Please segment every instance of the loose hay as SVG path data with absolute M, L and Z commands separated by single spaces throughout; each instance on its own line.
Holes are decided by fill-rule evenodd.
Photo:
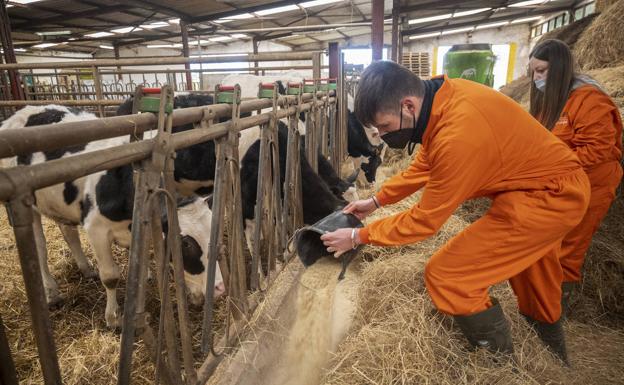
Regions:
M 471 352 L 464 337 L 453 324 L 452 318 L 441 314 L 436 311 L 426 291 L 423 278 L 424 266 L 428 258 L 449 239 L 485 213 L 489 207 L 490 200 L 483 198 L 467 202 L 459 208 L 437 235 L 428 240 L 412 245 L 394 248 L 364 247 L 364 258 L 357 307 L 351 332 L 339 347 L 328 367 L 321 383 L 328 385 L 373 384 L 581 384 L 624 383 L 624 357 L 621 353 L 624 337 L 621 325 L 610 323 L 614 328 L 598 325 L 611 310 L 604 308 L 599 318 L 591 318 L 591 323 L 584 323 L 582 317 L 574 315 L 565 324 L 569 353 L 573 366 L 572 370 L 562 367 L 556 358 L 552 356 L 518 313 L 515 296 L 506 282 L 493 287 L 492 294 L 499 299 L 511 323 L 517 362 L 515 370 L 510 363 L 499 366 L 493 363 L 490 356 L 484 351 Z M 376 211 L 369 221 L 389 215 L 408 208 L 420 198 L 419 192 L 403 201 Z M 389 176 L 408 166 L 410 158 L 393 157 L 393 164 L 384 164 L 381 174 Z M 606 265 L 604 269 L 615 279 L 619 271 Z M 580 293 L 581 301 L 593 302 L 595 298 L 586 297 L 588 289 Z M 622 244 L 609 243 L 614 252 L 622 253 Z M 586 270 L 586 281 L 595 274 L 591 263 Z M 617 219 L 605 220 L 609 231 L 619 231 L 611 226 Z M 610 293 L 621 296 L 624 290 L 617 285 Z M 576 303 L 573 308 L 581 314 L 586 304 Z M 614 205 L 619 214 L 617 225 L 623 223 L 621 207 Z M 606 288 L 601 280 L 592 280 L 604 292 Z M 377 189 L 383 181 L 377 181 Z M 622 283 L 622 272 L 618 280 Z
M 624 61 L 624 26 L 622 22 L 624 19 L 624 1 L 618 1 L 602 12 L 580 37 L 574 49 L 575 56 L 583 69 L 590 69 L 611 67 Z
M 106 301 L 105 291 L 99 280 L 85 280 L 80 273 L 60 232 L 54 222 L 44 219 L 44 231 L 47 239 L 50 269 L 58 284 L 65 301 L 61 308 L 50 312 L 63 383 L 68 385 L 83 384 L 106 385 L 116 383 L 119 359 L 120 335 L 106 327 L 104 316 Z M 36 345 L 34 339 L 25 291 L 12 229 L 8 223 L 5 210 L 0 208 L 0 309 L 21 385 L 39 384 L 43 383 Z M 140 341 L 135 344 L 132 375 L 133 384 L 153 384 L 155 370 L 145 345 Z M 115 246 L 113 250 L 115 258 L 121 269 L 122 278 L 118 294 L 120 305 L 123 310 L 125 279 L 127 275 L 127 251 Z M 200 309 L 191 309 L 190 315 L 193 326 L 193 342 L 196 362 L 203 357 L 199 350 L 202 313 Z M 154 320 L 158 319 L 159 304 L 155 290 L 152 284 L 149 290 L 147 308 Z M 224 300 L 217 301 L 215 316 L 216 333 L 221 333 L 224 325 L 225 311 Z M 93 253 L 82 231 L 81 240 L 86 255 L 92 260 Z

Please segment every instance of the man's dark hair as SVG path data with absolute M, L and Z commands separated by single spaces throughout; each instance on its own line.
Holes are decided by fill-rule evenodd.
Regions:
M 356 116 L 361 123 L 366 126 L 374 125 L 375 115 L 379 112 L 385 112 L 392 111 L 400 114 L 400 102 L 404 97 L 409 96 L 422 97 L 424 94 L 424 86 L 422 80 L 416 75 L 403 66 L 391 61 L 378 61 L 369 65 L 363 73 L 359 83 L 357 93 L 355 97 L 354 106 Z

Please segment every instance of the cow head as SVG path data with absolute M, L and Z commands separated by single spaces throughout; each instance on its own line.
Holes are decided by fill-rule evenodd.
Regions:
M 351 157 L 361 159 L 360 168 L 364 171 L 367 182 L 371 183 L 375 182 L 376 173 L 378 168 L 382 161 L 382 152 L 384 145 L 380 138 L 379 133 L 376 127 L 364 127 L 357 119 L 353 113 L 349 110 L 348 115 L 348 152 Z
M 185 284 L 190 297 L 190 302 L 196 306 L 201 306 L 204 302 L 208 265 L 208 256 L 212 218 L 212 212 L 209 206 L 209 198 L 192 197 L 178 199 L 177 211 L 180 231 L 182 259 L 183 259 Z M 218 262 L 215 273 L 214 290 L 214 299 L 225 293 L 225 288 Z M 168 226 L 164 226 L 165 231 Z

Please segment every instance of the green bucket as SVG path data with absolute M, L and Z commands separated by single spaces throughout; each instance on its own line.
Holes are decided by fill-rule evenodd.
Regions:
M 443 62 L 444 73 L 450 78 L 461 78 L 470 80 L 492 87 L 494 80 L 493 70 L 496 59 L 490 44 L 463 44 L 459 45 L 453 45 L 449 51 L 445 54 Z

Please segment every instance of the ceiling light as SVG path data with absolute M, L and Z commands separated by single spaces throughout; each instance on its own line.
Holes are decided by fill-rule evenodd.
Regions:
M 441 35 L 446 35 L 465 32 L 471 31 L 474 27 L 468 27 L 466 28 L 462 28 L 450 30 L 443 31 L 442 30 Z
M 147 45 L 147 48 L 177 48 L 182 47 L 182 44 L 180 43 L 177 43 L 173 44 L 163 44 Z
M 232 37 L 228 36 L 216 36 L 218 37 L 209 38 L 209 41 L 215 42 L 219 42 L 232 40 Z
M 16 3 L 23 4 L 27 4 L 35 2 L 41 1 L 43 0 L 11 0 L 11 2 Z
M 21 52 L 26 52 L 27 50 L 23 48 L 15 48 L 14 51 Z
M 424 23 L 432 21 L 442 20 L 450 18 L 454 15 L 452 14 L 442 14 L 444 15 L 439 15 L 421 18 L 416 19 L 412 19 L 408 21 L 408 24 L 412 25 L 413 24 L 417 24 Z
M 438 32 L 430 33 L 426 34 L 409 36 L 409 39 L 412 40 L 427 38 L 431 37 L 435 37 L 440 35 L 440 34 L 439 30 Z
M 37 44 L 32 46 L 32 48 L 46 48 L 54 46 L 58 44 L 59 43 L 40 43 L 42 44 Z
M 517 3 L 511 4 L 510 4 L 507 6 L 514 7 L 522 7 L 536 5 L 548 2 L 547 0 L 530 0 L 528 1 L 522 1 Z
M 105 45 L 99 45 L 100 48 L 105 49 L 113 50 L 114 48 L 113 46 Z
M 491 10 L 491 8 L 477 8 L 479 9 L 467 10 L 468 11 L 455 12 L 453 15 L 453 17 L 461 17 L 475 14 Z
M 215 20 L 215 22 L 221 23 L 228 22 L 234 20 L 240 20 L 252 18 L 255 16 L 250 13 L 244 13 L 242 14 L 241 14 Z
M 151 29 L 169 26 L 169 23 L 165 22 L 155 22 L 153 23 L 140 25 L 141 28 L 147 29 Z
M 285 6 L 277 7 L 258 11 L 253 13 L 262 16 L 270 15 L 272 14 L 290 11 L 297 10 L 301 9 L 296 5 L 287 5 Z
M 310 7 L 314 7 L 316 6 L 330 4 L 338 2 L 342 2 L 344 0 L 315 0 L 313 1 L 309 1 L 301 3 L 299 3 L 299 6 L 306 8 Z
M 505 25 L 509 23 L 508 21 L 504 21 L 502 22 L 493 23 L 487 24 L 479 25 L 475 28 L 478 29 L 485 29 L 499 27 Z
M 124 27 L 122 28 L 113 29 L 110 31 L 115 33 L 122 34 L 123 34 L 135 31 L 139 31 L 142 30 L 141 28 L 137 27 Z
M 236 33 L 236 34 L 229 35 L 233 38 L 241 39 L 248 38 L 248 35 L 240 33 Z
M 96 38 L 109 36 L 114 35 L 113 33 L 109 32 L 99 32 L 95 33 L 87 34 L 83 35 L 86 37 L 91 37 Z
M 537 20 L 541 18 L 543 16 L 533 16 L 535 17 L 530 17 L 518 19 L 512 21 L 511 24 L 515 24 L 524 23 Z
M 173 24 L 178 24 L 180 23 L 180 19 L 179 18 L 176 18 L 168 20 L 168 23 Z
M 71 34 L 71 31 L 67 30 L 63 30 L 65 31 L 50 31 L 36 32 L 34 33 L 40 36 L 45 36 L 62 35 L 66 35 Z

